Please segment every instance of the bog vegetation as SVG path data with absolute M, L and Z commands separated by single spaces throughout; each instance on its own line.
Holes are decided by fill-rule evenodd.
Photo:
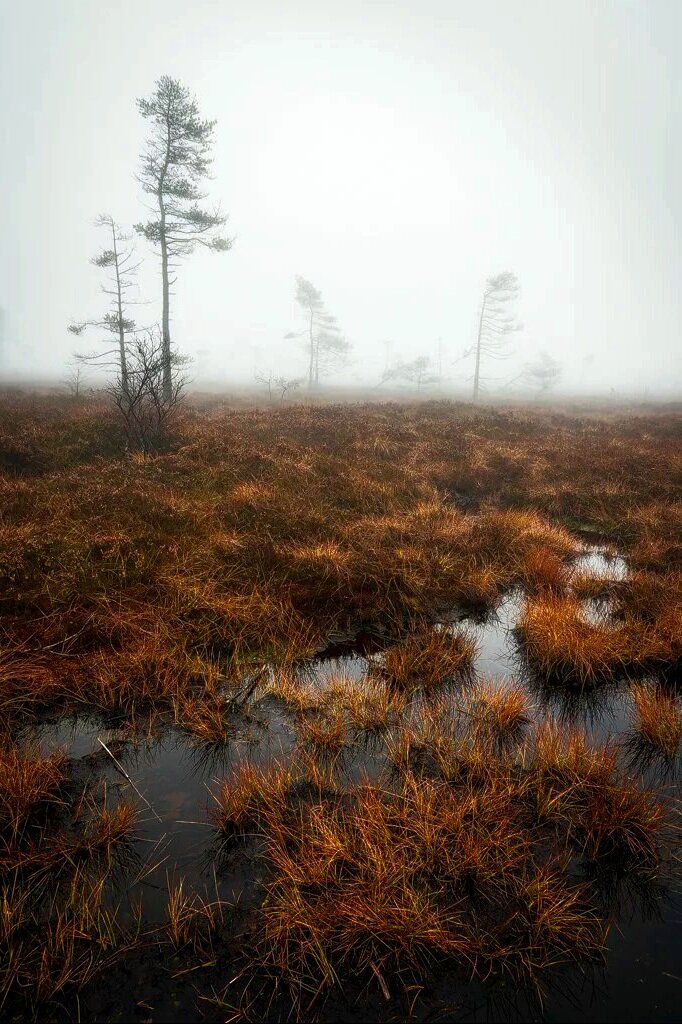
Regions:
M 203 1014 L 260 1019 L 265 1011 L 312 1018 L 330 993 L 361 984 L 384 1000 L 413 1000 L 438 971 L 541 991 L 557 965 L 602 962 L 615 912 L 607 894 L 623 879 L 660 887 L 674 869 L 677 829 L 674 803 L 642 779 L 642 752 L 676 761 L 682 728 L 676 692 L 682 644 L 679 417 L 672 411 L 630 415 L 477 408 L 446 403 L 232 408 L 219 401 L 185 406 L 172 423 L 162 449 L 151 455 L 128 449 L 125 430 L 109 405 L 96 397 L 77 402 L 7 393 L 0 402 L 0 839 L 0 1002 L 13 1015 L 66 1014 L 118 965 L 156 958 L 176 979 L 190 977 Z M 265 765 L 242 757 L 217 772 L 208 806 L 198 807 L 218 876 L 231 856 L 256 857 L 261 867 L 245 910 L 195 892 L 179 878 L 167 884 L 165 919 L 149 921 L 141 904 L 120 913 L 120 880 L 143 874 L 136 849 L 150 810 L 132 784 L 116 797 L 98 779 L 97 764 L 77 762 L 63 750 L 46 753 L 27 741 L 31 726 L 48 716 L 93 715 L 129 730 L 129 743 L 158 726 L 176 732 L 203 751 L 231 746 L 241 721 L 274 707 L 290 722 L 293 749 Z M 575 728 L 539 712 L 533 693 L 570 692 L 578 702 L 609 686 L 631 691 L 631 743 L 593 742 Z M 511 589 L 523 595 L 516 635 L 520 675 L 502 685 L 477 677 L 474 629 Z M 365 674 L 321 679 L 306 671 L 336 635 L 374 638 Z M 624 578 L 595 577 L 579 563 L 586 541 L 598 542 L 628 561 Z M 373 773 L 351 769 L 371 746 Z

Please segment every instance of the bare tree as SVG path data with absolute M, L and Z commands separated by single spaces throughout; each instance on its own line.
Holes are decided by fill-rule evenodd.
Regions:
M 546 352 L 542 352 L 536 362 L 526 364 L 524 378 L 541 394 L 546 393 L 559 382 L 562 374 L 562 368 L 560 363 Z
M 170 394 L 166 385 L 166 364 L 162 333 L 157 329 L 139 333 L 128 346 L 127 379 L 125 385 L 121 373 L 107 388 L 120 414 L 130 447 L 147 453 L 162 448 L 167 439 L 168 431 L 188 381 L 180 369 L 187 361 L 171 354 Z
M 482 357 L 486 356 L 498 359 L 506 358 L 509 354 L 508 349 L 509 335 L 522 329 L 522 325 L 517 321 L 516 316 L 511 310 L 511 304 L 517 299 L 520 289 L 516 275 L 510 272 L 504 272 L 487 278 L 480 309 L 478 331 L 476 344 L 464 353 L 468 356 L 475 354 L 475 364 L 473 384 L 473 401 L 478 399 L 482 384 L 480 369 Z
M 279 392 L 281 402 L 284 400 L 289 391 L 296 390 L 300 387 L 301 381 L 295 378 L 287 378 L 282 375 L 275 375 L 271 370 L 267 376 L 263 373 L 256 373 L 255 380 L 267 388 L 269 401 L 272 401 L 273 395 L 273 389 Z
M 81 366 L 77 365 L 70 371 L 68 376 L 63 381 L 71 398 L 76 400 L 80 399 L 83 385 L 83 375 Z
M 295 391 L 301 386 L 301 382 L 299 379 L 295 378 L 288 379 L 283 376 L 275 377 L 274 384 L 280 392 L 280 401 L 283 402 L 286 398 L 290 391 Z
M 336 318 L 327 312 L 321 292 L 303 277 L 297 275 L 296 301 L 302 309 L 306 325 L 301 332 L 289 332 L 285 338 L 305 338 L 308 355 L 308 387 L 318 386 L 321 376 L 332 367 L 345 361 L 351 348 L 350 344 L 343 336 L 337 324 Z
M 263 372 L 258 372 L 253 375 L 257 383 L 264 385 L 267 389 L 269 401 L 272 401 L 272 389 L 275 378 L 272 371 L 270 371 L 267 376 Z
M 92 327 L 104 330 L 117 338 L 119 348 L 76 356 L 82 362 L 106 365 L 115 357 L 124 387 L 127 380 L 126 349 L 126 336 L 135 330 L 135 321 L 126 313 L 129 303 L 128 292 L 137 285 L 134 279 L 140 263 L 134 261 L 134 247 L 128 244 L 132 236 L 123 233 L 119 225 L 110 214 L 99 215 L 95 223 L 97 227 L 105 229 L 109 237 L 107 245 L 90 261 L 100 269 L 110 272 L 106 284 L 102 286 L 102 292 L 110 298 L 110 310 L 100 319 L 90 320 L 69 324 L 69 333 L 79 336 L 88 328 Z
M 151 126 L 138 179 L 145 194 L 151 198 L 154 219 L 135 225 L 135 230 L 160 249 L 162 286 L 162 346 L 163 384 L 166 400 L 170 400 L 173 391 L 170 325 L 170 288 L 177 278 L 169 276 L 179 260 L 191 254 L 198 245 L 216 251 L 225 251 L 231 248 L 232 240 L 215 233 L 227 220 L 218 207 L 208 210 L 199 206 L 207 196 L 202 190 L 202 182 L 208 179 L 215 121 L 201 120 L 197 104 L 186 87 L 174 78 L 163 76 L 157 81 L 153 95 L 148 99 L 138 99 L 138 110 Z

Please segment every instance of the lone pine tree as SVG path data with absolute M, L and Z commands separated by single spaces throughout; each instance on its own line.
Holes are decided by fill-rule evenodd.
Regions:
M 171 274 L 179 261 L 192 253 L 198 244 L 215 252 L 231 249 L 232 240 L 217 233 L 227 220 L 218 207 L 209 210 L 199 205 L 207 198 L 202 185 L 209 177 L 215 122 L 201 119 L 196 101 L 187 89 L 175 78 L 163 76 L 156 83 L 155 91 L 150 98 L 137 100 L 139 111 L 151 126 L 138 177 L 144 192 L 150 199 L 153 219 L 135 225 L 135 229 L 160 250 L 161 261 L 162 295 L 162 351 L 164 396 L 169 399 L 172 392 L 170 317 L 170 287 L 176 280 Z

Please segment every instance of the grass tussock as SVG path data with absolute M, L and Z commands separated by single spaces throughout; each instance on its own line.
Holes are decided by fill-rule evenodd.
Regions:
M 655 627 L 631 620 L 599 623 L 591 622 L 583 615 L 579 601 L 573 596 L 540 596 L 526 601 L 517 628 L 524 652 L 530 663 L 544 677 L 583 686 L 616 679 L 629 672 L 642 672 L 652 667 L 675 662 L 677 641 L 670 630 L 666 636 L 662 621 Z
M 215 956 L 214 942 L 219 933 L 227 924 L 225 905 L 218 899 L 209 902 L 201 895 L 186 887 L 184 879 L 180 879 L 177 883 L 169 883 L 166 909 L 167 915 L 163 937 L 167 940 L 175 954 L 190 952 L 204 962 L 213 960 Z
M 565 564 L 560 556 L 549 548 L 539 546 L 530 549 L 524 557 L 522 562 L 521 579 L 527 591 L 532 592 L 563 592 L 567 585 L 568 572 Z
M 279 764 L 275 763 L 266 768 L 262 768 L 246 763 L 241 763 L 234 772 L 232 776 L 223 782 L 216 796 L 216 805 L 212 810 L 211 818 L 216 828 L 225 834 L 245 833 L 254 828 L 268 815 L 277 815 L 294 782 L 294 776 L 289 769 Z
M 531 721 L 531 709 L 528 696 L 523 687 L 510 684 L 499 686 L 481 680 L 467 695 L 466 704 L 472 719 L 472 727 L 477 735 L 492 742 L 498 748 L 518 744 Z
M 194 740 L 207 747 L 223 747 L 228 744 L 234 733 L 234 726 L 230 719 L 229 709 L 224 700 L 208 694 L 202 697 L 186 698 L 178 702 L 175 712 L 175 719 L 179 728 L 190 735 Z
M 650 682 L 645 682 L 631 686 L 631 694 L 633 705 L 633 723 L 638 739 L 641 743 L 671 760 L 676 757 L 682 737 L 682 708 L 676 694 L 672 691 Z
M 454 680 L 465 678 L 471 671 L 476 651 L 475 640 L 463 630 L 455 632 L 430 626 L 419 626 L 412 629 L 404 641 L 384 649 L 376 669 L 379 675 L 394 685 L 409 690 L 434 688 Z
M 658 866 L 661 848 L 670 840 L 671 816 L 664 804 L 655 794 L 622 775 L 619 770 L 616 748 L 609 745 L 591 746 L 581 733 L 565 731 L 550 721 L 539 729 L 530 768 L 534 784 L 534 794 L 540 815 L 558 824 L 589 860 L 614 863 L 638 869 L 649 870 Z
M 275 870 L 263 911 L 263 965 L 304 987 L 332 986 L 342 973 L 358 972 L 391 992 L 399 976 L 403 985 L 418 979 L 436 963 L 459 964 L 465 974 L 499 972 L 528 979 L 550 963 L 593 958 L 601 953 L 606 929 L 589 903 L 587 890 L 569 882 L 558 865 L 532 863 L 527 832 L 505 788 L 490 788 L 484 793 L 454 791 L 448 784 L 406 774 L 400 791 L 392 795 L 369 785 L 353 790 L 351 802 L 313 805 L 304 816 L 268 833 L 268 853 Z
M 383 734 L 398 721 L 406 706 L 406 694 L 371 677 L 366 678 L 350 687 L 346 699 L 346 705 L 350 722 L 353 728 L 359 732 L 372 735 Z
M 0 744 L 0 831 L 13 837 L 21 833 L 39 813 L 63 804 L 63 796 L 68 777 L 68 759 L 64 753 L 57 752 L 47 757 L 20 752 L 12 743 Z
M 274 673 L 273 677 L 268 683 L 266 693 L 280 700 L 288 710 L 295 715 L 300 715 L 319 710 L 324 702 L 323 696 L 319 687 L 313 686 L 293 672 L 281 670 Z
M 299 743 L 306 747 L 312 748 L 321 754 L 329 756 L 339 753 L 348 741 L 348 735 L 346 717 L 342 709 L 337 707 L 324 710 L 322 713 L 309 713 L 300 717 L 296 724 L 296 732 Z

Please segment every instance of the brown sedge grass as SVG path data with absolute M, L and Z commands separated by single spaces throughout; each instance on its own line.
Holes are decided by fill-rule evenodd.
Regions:
M 404 640 L 383 650 L 380 662 L 372 666 L 373 671 L 393 685 L 407 689 L 438 687 L 458 677 L 463 678 L 471 671 L 476 650 L 475 640 L 463 630 L 454 632 L 425 624 L 413 627 Z
M 648 682 L 632 684 L 630 689 L 633 707 L 633 725 L 639 740 L 652 749 L 660 752 L 670 760 L 676 757 L 682 737 L 682 708 L 675 693 L 659 684 Z
M 578 634 L 570 617 L 552 642 L 550 618 L 535 639 L 544 671 L 567 671 L 582 683 L 618 672 L 642 650 L 663 669 L 679 660 L 680 614 L 672 606 L 679 591 L 679 520 L 671 484 L 678 453 L 671 416 L 651 416 L 645 431 L 616 416 L 543 415 L 533 411 L 456 412 L 444 403 L 415 407 L 298 407 L 288 410 L 199 410 L 182 423 L 176 447 L 158 459 L 124 458 L 111 445 L 113 420 L 96 400 L 79 408 L 51 399 L 4 396 L 0 406 L 3 459 L 0 487 L 6 512 L 0 538 L 0 574 L 5 594 L 0 716 L 7 733 L 52 702 L 119 710 L 134 717 L 151 708 L 186 716 L 202 743 L 224 738 L 222 715 L 191 703 L 211 677 L 213 657 L 275 653 L 286 664 L 313 653 L 329 626 L 359 613 L 377 621 L 427 613 L 444 598 L 490 605 L 509 582 L 520 579 L 542 601 L 560 597 L 565 564 L 577 538 L 556 524 L 562 518 L 613 534 L 639 576 L 612 588 L 623 626 L 613 647 L 591 632 Z M 594 857 L 623 849 L 636 859 L 652 859 L 649 838 L 660 834 L 656 810 L 616 782 L 609 754 L 586 751 L 580 741 L 564 736 L 553 754 L 548 739 L 532 757 L 535 801 L 555 826 Z M 396 722 L 406 705 L 387 707 L 387 689 L 378 688 L 369 698 L 338 697 L 352 728 L 380 733 L 408 750 L 401 762 L 407 780 L 417 757 L 455 785 L 487 786 L 506 777 L 484 734 L 512 735 L 512 709 L 489 709 L 479 739 L 453 740 L 437 723 L 406 729 Z M 384 898 L 377 917 L 360 899 L 345 926 L 363 936 L 383 922 L 397 959 L 414 954 L 418 970 L 447 947 L 447 930 L 417 888 L 406 884 L 402 900 L 415 943 L 405 940 Z M 557 919 L 557 931 L 570 934 L 569 920 L 583 898 L 565 895 L 559 868 L 536 878 L 524 940 L 539 964 L 549 955 L 542 937 Z M 6 805 L 10 831 L 51 809 L 61 812 L 62 790 L 32 766 L 20 799 Z M 275 824 L 286 786 L 259 783 L 242 796 L 241 822 Z M 38 987 L 42 998 L 66 978 L 62 971 L 70 924 L 47 942 L 48 958 Z M 441 664 L 412 671 L 406 658 L 396 661 L 410 695 L 416 679 L 441 679 Z M 426 852 L 438 849 L 436 824 L 419 840 Z M 289 688 L 291 707 L 304 714 L 306 701 Z M 375 825 L 392 829 L 367 796 Z M 448 953 L 469 964 L 468 952 L 455 944 Z M 484 964 L 493 944 L 476 954 Z M 237 796 L 230 812 L 240 818 Z

